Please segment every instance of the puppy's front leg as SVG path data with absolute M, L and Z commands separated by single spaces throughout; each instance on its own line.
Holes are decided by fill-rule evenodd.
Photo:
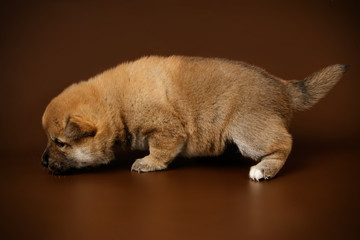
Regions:
M 184 144 L 184 140 L 182 137 L 178 137 L 161 135 L 154 135 L 149 138 L 149 148 L 150 154 L 141 159 L 137 159 L 133 164 L 131 170 L 139 172 L 147 172 L 161 170 L 166 169 L 168 165 L 181 151 Z

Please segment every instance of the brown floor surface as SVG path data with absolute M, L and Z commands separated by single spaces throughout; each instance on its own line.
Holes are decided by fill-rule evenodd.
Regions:
M 358 174 L 360 167 L 360 107 L 360 4 L 350 0 L 255 0 L 136 0 L 126 1 L 104 0 L 46 0 L 2 0 L 0 7 L 0 239 L 207 239 L 360 239 L 360 187 Z M 150 54 L 219 57 L 244 61 L 264 68 L 274 75 L 287 79 L 300 79 L 329 64 L 346 63 L 351 65 L 350 70 L 328 95 L 310 110 L 296 114 L 291 127 L 295 144 L 289 159 L 276 179 L 265 182 L 253 182 L 247 178 L 250 164 L 232 149 L 219 158 L 177 159 L 168 171 L 146 174 L 131 173 L 129 169 L 136 155 L 128 155 L 106 167 L 93 171 L 66 176 L 52 176 L 40 164 L 40 156 L 46 144 L 46 138 L 41 126 L 41 116 L 48 102 L 69 84 L 88 78 L 120 63 Z
M 233 149 L 220 158 L 178 159 L 173 163 L 168 171 L 143 174 L 134 173 L 129 170 L 131 162 L 135 156 L 128 156 L 120 161 L 95 171 L 85 172 L 67 176 L 53 176 L 40 166 L 39 156 L 6 157 L 2 159 L 0 168 L 1 188 L 0 192 L 1 230 L 2 239 L 359 239 L 358 227 L 360 210 L 360 183 L 357 175 L 360 168 L 359 153 L 359 144 L 330 146 L 317 143 L 295 144 L 294 151 L 286 165 L 277 178 L 267 182 L 255 182 L 248 179 L 249 162 L 241 158 Z

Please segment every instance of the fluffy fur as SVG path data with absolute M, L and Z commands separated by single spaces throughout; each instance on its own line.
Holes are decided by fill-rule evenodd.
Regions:
M 42 123 L 49 140 L 48 145 L 43 155 L 42 164 L 55 173 L 62 173 L 70 169 L 105 164 L 114 159 L 113 147 L 118 146 L 124 149 L 149 149 L 150 154 L 142 159 L 137 159 L 132 166 L 132 170 L 139 172 L 146 172 L 165 169 L 178 154 L 188 157 L 201 156 L 214 156 L 222 154 L 228 141 L 235 143 L 243 155 L 252 158 L 258 163 L 251 168 L 249 175 L 254 180 L 273 178 L 284 164 L 291 150 L 292 138 L 288 130 L 293 111 L 307 109 L 317 102 L 341 77 L 347 69 L 346 65 L 333 65 L 325 68 L 301 81 L 286 81 L 271 75 L 262 69 L 245 63 L 220 59 L 211 59 L 179 56 L 165 57 L 150 56 L 135 61 L 122 64 L 90 79 L 70 86 L 50 102 L 44 113 Z

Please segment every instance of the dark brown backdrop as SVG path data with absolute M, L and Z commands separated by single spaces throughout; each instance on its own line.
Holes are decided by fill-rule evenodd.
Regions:
M 21 152 L 38 151 L 44 147 L 45 139 L 41 127 L 41 115 L 49 100 L 71 83 L 86 79 L 123 61 L 130 60 L 149 54 L 167 55 L 176 54 L 212 57 L 221 57 L 245 61 L 263 67 L 275 75 L 288 79 L 301 79 L 320 68 L 333 63 L 349 63 L 353 68 L 328 96 L 309 112 L 297 114 L 294 120 L 292 131 L 297 138 L 309 138 L 338 140 L 350 139 L 359 136 L 359 69 L 359 44 L 360 40 L 358 6 L 348 1 L 153 1 L 135 1 L 85 1 L 25 1 L 21 3 L 10 1 L 2 3 L 0 12 L 1 36 L 0 49 L 1 139 L 0 152 Z
M 356 149 L 359 145 L 360 128 L 359 124 L 360 56 L 359 5 L 352 1 L 329 0 L 311 1 L 270 1 L 266 0 L 250 1 L 196 1 L 174 0 L 152 1 L 75 1 L 67 0 L 37 1 L 2 1 L 0 5 L 0 115 L 0 147 L 2 174 L 2 209 L 4 213 L 1 226 L 7 237 L 21 236 L 15 229 L 21 229 L 24 234 L 32 234 L 39 238 L 53 236 L 53 232 L 62 229 L 57 223 L 52 225 L 46 221 L 47 215 L 34 216 L 42 209 L 41 196 L 29 197 L 33 191 L 41 195 L 41 190 L 58 192 L 59 188 L 67 188 L 55 181 L 39 165 L 41 153 L 47 142 L 41 127 L 41 116 L 48 102 L 63 89 L 71 83 L 86 79 L 123 61 L 132 60 L 149 54 L 168 55 L 174 54 L 209 57 L 220 57 L 244 61 L 263 67 L 273 74 L 286 79 L 300 79 L 327 65 L 337 63 L 349 63 L 351 68 L 338 85 L 318 104 L 310 110 L 296 114 L 291 129 L 298 146 L 291 158 L 300 160 L 315 154 L 310 151 L 323 147 L 323 158 L 332 158 L 325 154 L 327 150 Z M 346 161 L 347 157 L 343 157 L 344 164 L 349 164 L 349 171 L 357 174 L 358 161 Z M 241 168 L 242 181 L 249 189 L 250 184 L 246 178 L 247 168 Z M 352 236 L 357 223 L 351 218 L 352 228 L 340 231 Z M 44 223 L 48 231 L 35 234 L 40 228 L 35 228 Z M 42 181 L 55 183 L 48 188 L 40 186 Z M 300 184 L 304 176 L 299 177 L 298 182 L 301 189 L 313 183 Z M 20 180 L 24 175 L 15 175 L 19 171 L 25 171 L 28 180 Z M 298 170 L 298 164 L 289 165 L 294 175 Z M 146 215 L 151 223 L 156 213 L 152 212 Z M 230 225 L 231 218 L 218 221 Z M 274 180 L 280 183 L 282 179 L 291 182 L 284 173 L 284 178 Z M 110 211 L 104 216 L 116 219 Z M 209 231 L 213 225 L 200 225 Z M 78 178 L 74 176 L 61 181 L 71 181 Z M 67 221 L 71 215 L 59 214 Z M 354 180 L 353 187 L 359 188 L 358 180 Z M 301 195 L 313 196 L 313 192 L 305 192 Z M 199 190 L 208 184 L 204 180 L 204 186 L 199 183 Z M 318 167 L 318 174 L 326 174 Z M 358 191 L 347 194 L 354 197 Z M 25 187 L 33 180 L 36 184 Z M 338 194 L 342 194 L 342 188 L 338 187 Z M 136 232 L 136 227 L 126 229 Z M 53 208 L 45 204 L 49 212 Z M 188 218 L 180 213 L 179 218 Z M 78 236 L 83 236 L 77 227 Z M 309 215 L 303 220 L 310 221 Z M 203 198 L 199 195 L 199 205 Z M 359 213 L 359 208 L 355 208 L 355 213 Z M 334 221 L 331 227 L 338 226 Z M 78 213 L 79 222 L 83 220 Z M 219 231 L 220 236 L 227 233 Z M 257 216 L 266 217 L 257 212 Z M 328 207 L 336 208 L 336 204 Z M 279 195 L 287 193 L 280 191 Z

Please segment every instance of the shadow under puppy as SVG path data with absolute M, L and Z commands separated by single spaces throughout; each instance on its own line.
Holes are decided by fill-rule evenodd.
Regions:
M 179 154 L 187 157 L 204 156 L 214 156 L 222 154 L 228 141 L 235 143 L 242 154 L 255 160 L 257 164 L 251 167 L 249 177 L 254 180 L 268 179 L 274 177 L 283 166 L 291 150 L 292 138 L 288 131 L 290 120 L 294 111 L 307 109 L 317 102 L 341 77 L 347 69 L 347 65 L 333 65 L 325 68 L 300 81 L 285 81 L 269 74 L 260 68 L 241 62 L 218 59 L 176 56 L 166 57 L 150 56 L 131 62 L 124 63 L 90 79 L 70 86 L 49 103 L 41 120 L 48 139 L 48 144 L 42 158 L 42 164 L 57 175 L 72 169 L 105 164 L 114 159 L 114 146 L 125 149 L 149 150 L 149 155 L 135 161 L 132 166 L 132 171 L 147 172 L 166 169 L 169 163 Z

